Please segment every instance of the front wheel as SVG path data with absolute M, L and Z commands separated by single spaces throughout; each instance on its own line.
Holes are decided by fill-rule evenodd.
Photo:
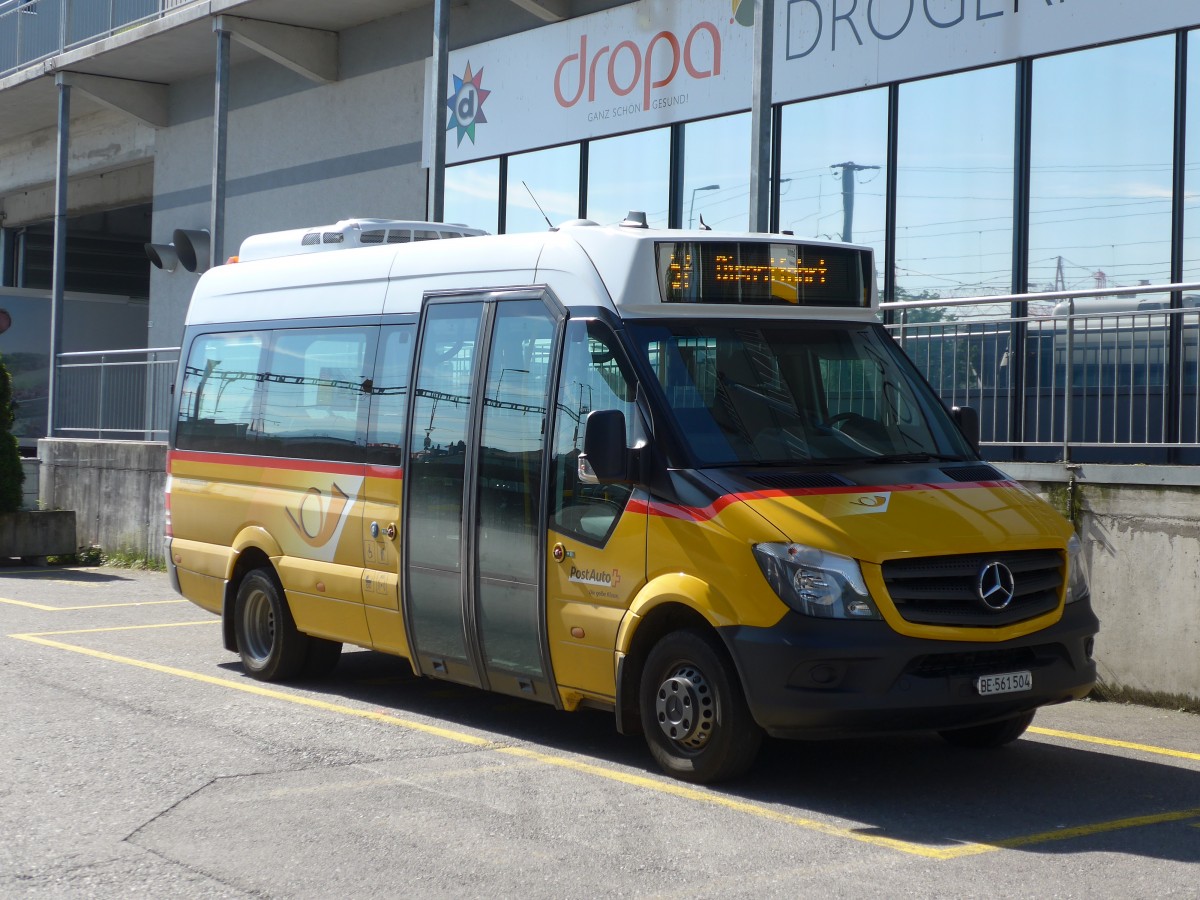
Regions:
M 746 772 L 755 761 L 763 735 L 751 716 L 736 674 L 716 639 L 691 630 L 669 633 L 649 652 L 640 689 L 640 710 L 644 733 L 652 755 L 665 772 L 684 781 L 707 783 L 733 778 Z
M 976 749 L 996 748 L 1017 740 L 1026 730 L 1034 718 L 1033 711 L 1010 718 L 995 722 L 964 728 L 940 731 L 940 736 L 949 743 L 955 746 Z
M 235 634 L 238 649 L 246 672 L 256 679 L 264 681 L 284 680 L 296 676 L 304 666 L 308 649 L 308 638 L 297 630 L 282 590 L 272 570 L 260 567 L 247 574 L 239 587 L 235 605 Z

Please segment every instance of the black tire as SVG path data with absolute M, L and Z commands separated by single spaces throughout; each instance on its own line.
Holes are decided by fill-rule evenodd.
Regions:
M 235 634 L 238 650 L 247 673 L 260 681 L 277 681 L 292 678 L 301 672 L 305 663 L 309 639 L 297 630 L 282 589 L 271 568 L 259 568 L 247 574 L 239 587 L 235 605 Z
M 311 678 L 320 678 L 329 675 L 336 667 L 339 661 L 343 646 L 341 642 L 308 636 L 308 645 L 303 668 L 303 676 Z
M 654 647 L 647 658 L 640 687 L 640 709 L 642 725 L 651 754 L 667 774 L 693 783 L 710 783 L 737 777 L 752 767 L 762 742 L 762 732 L 751 716 L 735 671 L 715 637 L 688 630 L 667 634 Z
M 958 729 L 939 731 L 940 736 L 953 746 L 975 749 L 984 749 L 997 748 L 1017 740 L 1028 728 L 1034 717 L 1034 712 L 1027 712 L 1011 718 L 981 725 Z

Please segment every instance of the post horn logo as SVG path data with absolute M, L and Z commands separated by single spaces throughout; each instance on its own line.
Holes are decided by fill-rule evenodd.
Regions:
M 464 136 L 470 137 L 471 143 L 475 144 L 475 126 L 488 121 L 483 111 L 483 104 L 491 92 L 482 88 L 483 68 L 473 75 L 471 66 L 468 61 L 463 77 L 453 76 L 454 88 L 453 95 L 446 100 L 450 113 L 447 130 L 457 129 L 457 144 L 461 145 Z

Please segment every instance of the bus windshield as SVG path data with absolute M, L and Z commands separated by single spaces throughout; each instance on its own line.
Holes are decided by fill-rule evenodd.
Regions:
M 700 466 L 757 465 L 809 465 L 975 459 L 975 454 L 951 422 L 947 413 L 897 346 L 877 324 L 749 320 L 718 322 L 692 319 L 629 324 L 634 343 L 657 378 L 664 404 L 688 451 Z

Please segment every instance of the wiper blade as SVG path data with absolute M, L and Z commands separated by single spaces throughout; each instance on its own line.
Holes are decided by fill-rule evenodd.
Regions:
M 942 454 L 923 452 L 917 452 L 886 454 L 859 458 L 864 462 L 885 464 L 890 463 L 908 463 L 936 461 L 941 462 L 961 462 L 965 461 L 962 457 Z

